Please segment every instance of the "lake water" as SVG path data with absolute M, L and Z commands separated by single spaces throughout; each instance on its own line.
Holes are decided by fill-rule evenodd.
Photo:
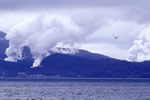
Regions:
M 150 100 L 150 79 L 1 79 L 0 82 L 0 100 Z

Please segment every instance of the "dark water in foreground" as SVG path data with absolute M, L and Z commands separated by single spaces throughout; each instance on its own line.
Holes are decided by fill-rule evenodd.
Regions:
M 150 79 L 0 79 L 0 100 L 150 100 Z

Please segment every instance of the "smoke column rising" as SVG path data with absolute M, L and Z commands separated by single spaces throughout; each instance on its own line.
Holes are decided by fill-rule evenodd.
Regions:
M 83 40 L 82 34 L 83 34 L 82 30 L 67 16 L 51 15 L 37 15 L 39 16 L 34 16 L 23 21 L 19 23 L 12 28 L 11 29 L 6 36 L 6 39 L 10 41 L 9 46 L 6 51 L 7 58 L 4 59 L 7 61 L 9 61 L 18 62 L 16 61 L 22 59 L 22 54 L 23 50 L 22 50 L 24 46 L 28 46 L 30 48 L 32 56 L 33 56 L 34 60 L 33 67 L 39 66 L 44 57 L 50 55 L 49 49 L 50 50 L 55 47 L 56 47 L 57 44 L 61 43 L 65 45 L 68 45 L 73 46 L 74 44 Z
M 147 28 L 145 28 L 141 33 L 140 32 L 139 39 L 134 41 L 134 45 L 129 49 L 130 54 L 129 59 L 129 61 L 136 61 L 140 62 L 146 60 L 150 60 L 150 27 Z

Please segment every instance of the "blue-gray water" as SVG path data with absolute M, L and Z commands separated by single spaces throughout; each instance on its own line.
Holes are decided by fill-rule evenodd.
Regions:
M 0 100 L 150 100 L 150 80 L 148 79 L 33 79 L 35 80 L 29 79 L 0 79 Z

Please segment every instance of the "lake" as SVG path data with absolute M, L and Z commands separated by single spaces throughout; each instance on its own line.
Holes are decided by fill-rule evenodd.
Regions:
M 150 100 L 150 79 L 0 79 L 0 100 Z

